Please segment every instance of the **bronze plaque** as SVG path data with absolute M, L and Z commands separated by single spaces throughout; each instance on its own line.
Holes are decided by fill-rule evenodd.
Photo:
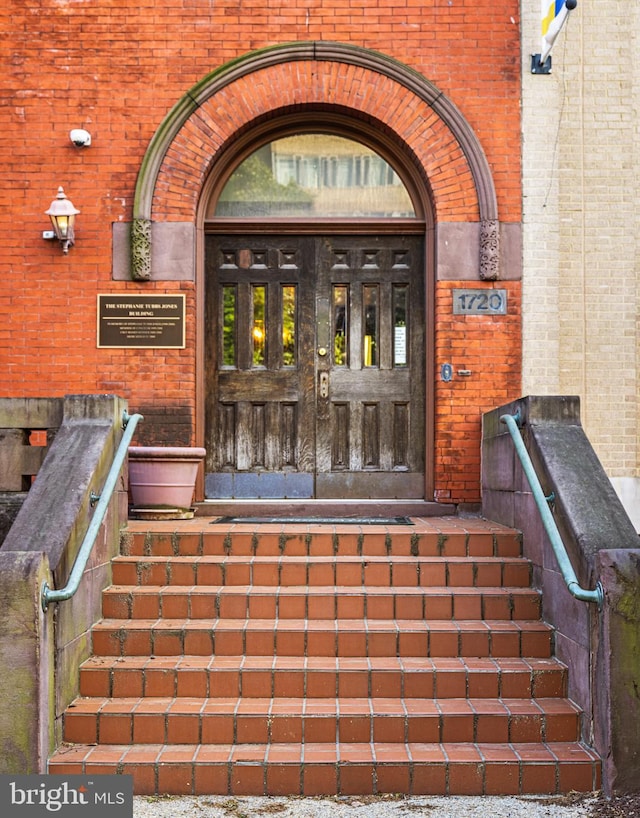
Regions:
M 185 294 L 160 295 L 98 294 L 98 312 L 97 347 L 178 348 L 185 348 Z

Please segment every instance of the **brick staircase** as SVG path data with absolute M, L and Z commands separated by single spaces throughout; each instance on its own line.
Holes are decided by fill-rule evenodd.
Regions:
M 553 630 L 540 619 L 540 595 L 530 587 L 531 565 L 522 558 L 518 533 L 480 519 L 416 518 L 411 526 L 225 525 L 198 518 L 174 523 L 131 522 L 113 566 L 113 586 L 104 591 L 103 618 L 93 629 L 93 656 L 81 667 L 80 696 L 65 712 L 64 743 L 49 761 L 50 773 L 132 773 L 135 793 L 212 794 L 505 794 L 585 791 L 600 788 L 600 761 L 579 739 L 581 713 L 566 696 L 568 670 L 553 657 Z

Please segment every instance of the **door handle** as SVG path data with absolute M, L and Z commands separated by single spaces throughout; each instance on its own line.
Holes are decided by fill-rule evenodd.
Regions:
M 329 373 L 325 371 L 319 372 L 319 394 L 321 398 L 326 399 L 329 397 Z

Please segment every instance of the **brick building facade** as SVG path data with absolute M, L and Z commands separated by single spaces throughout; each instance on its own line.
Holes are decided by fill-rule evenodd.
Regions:
M 425 384 L 420 421 L 406 446 L 424 445 L 424 499 L 476 504 L 480 497 L 479 437 L 482 412 L 521 395 L 521 43 L 519 4 L 386 2 L 366 0 L 358 4 L 301 0 L 291 3 L 180 2 L 127 4 L 112 2 L 12 2 L 0 10 L 2 30 L 1 129 L 4 156 L 0 309 L 0 396 L 55 396 L 78 393 L 114 393 L 127 398 L 132 409 L 145 414 L 140 443 L 201 444 L 211 439 L 217 415 L 210 413 L 210 315 L 207 311 L 207 235 L 221 232 L 211 206 L 225 181 L 253 149 L 291 133 L 329 133 L 361 142 L 387 160 L 412 196 L 416 218 L 368 228 L 352 218 L 298 226 L 300 234 L 421 235 L 423 240 L 424 353 L 419 368 Z M 185 347 L 98 346 L 98 297 L 177 295 L 185 295 Z M 75 246 L 65 255 L 56 241 L 43 241 L 47 208 L 60 185 L 78 210 Z M 475 314 L 453 311 L 456 288 L 487 295 L 497 290 L 506 310 Z M 295 221 L 252 225 L 253 234 L 296 233 Z M 92 146 L 76 147 L 68 137 L 73 128 L 87 129 Z
M 585 2 L 570 14 L 552 53 L 553 69 L 551 75 L 531 75 L 529 53 L 539 49 L 539 11 L 536 3 L 523 4 L 523 259 L 523 394 L 571 394 L 580 396 L 582 423 L 636 527 L 640 531 L 640 416 L 638 366 L 640 352 L 637 175 L 640 140 L 637 115 L 640 86 L 640 61 L 633 46 L 640 30 L 640 10 L 623 2 L 609 3 L 604 18 L 598 5 Z

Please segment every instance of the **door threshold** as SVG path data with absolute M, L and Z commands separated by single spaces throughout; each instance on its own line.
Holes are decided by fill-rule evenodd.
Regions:
M 432 517 L 457 515 L 456 505 L 421 500 L 343 499 L 316 500 L 312 499 L 269 499 L 210 499 L 195 504 L 196 517 L 240 517 L 321 518 L 334 517 L 347 519 L 353 517 Z

